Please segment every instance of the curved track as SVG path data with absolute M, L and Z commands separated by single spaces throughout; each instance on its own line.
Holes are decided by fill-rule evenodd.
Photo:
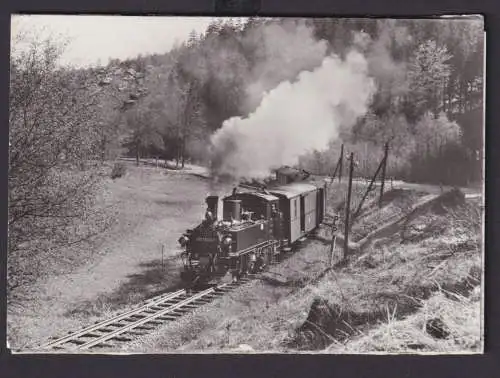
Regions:
M 151 299 L 142 306 L 86 328 L 50 342 L 41 348 L 45 349 L 86 350 L 91 349 L 95 350 L 101 347 L 111 347 L 117 342 L 123 342 L 132 341 L 131 336 L 142 335 L 149 331 L 166 322 L 175 320 L 196 308 L 201 306 L 247 282 L 249 278 L 233 283 L 214 286 L 207 289 L 188 293 L 184 290 L 168 293 Z
M 82 351 L 87 350 L 95 351 L 101 348 L 111 348 L 118 343 L 132 341 L 134 336 L 144 335 L 149 331 L 164 323 L 176 320 L 182 316 L 224 294 L 248 282 L 258 274 L 247 274 L 236 282 L 214 285 L 206 289 L 187 293 L 185 289 L 163 294 L 150 299 L 140 306 L 114 317 L 87 327 L 63 337 L 57 338 L 41 347 L 46 350 Z M 286 259 L 289 251 L 284 250 L 279 261 Z M 279 260 L 273 260 L 270 265 L 278 264 Z M 304 236 L 298 242 L 303 242 L 308 237 Z

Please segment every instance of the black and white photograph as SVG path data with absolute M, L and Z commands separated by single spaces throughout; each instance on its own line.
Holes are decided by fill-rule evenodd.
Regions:
M 22 14 L 11 16 L 9 117 L 7 293 L 7 346 L 13 353 L 96 354 L 478 354 L 484 353 L 484 196 L 485 32 L 483 16 L 473 15 L 412 18 L 370 17 L 228 17 Z

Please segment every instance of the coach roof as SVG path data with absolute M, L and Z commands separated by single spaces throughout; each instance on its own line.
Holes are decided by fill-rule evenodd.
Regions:
M 293 183 L 285 185 L 279 186 L 275 188 L 270 188 L 269 191 L 273 194 L 282 195 L 288 198 L 292 198 L 302 194 L 318 190 L 316 186 L 306 183 Z
M 249 195 L 261 198 L 265 200 L 266 201 L 270 201 L 270 202 L 278 200 L 278 197 L 275 196 L 270 193 L 268 193 L 257 191 L 253 191 L 249 190 L 249 191 L 245 190 L 237 193 L 235 195 L 231 195 L 227 197 L 224 198 L 227 199 L 236 198 L 239 196 L 247 196 Z

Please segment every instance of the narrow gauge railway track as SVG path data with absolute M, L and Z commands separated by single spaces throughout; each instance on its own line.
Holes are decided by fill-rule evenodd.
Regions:
M 143 305 L 111 318 L 52 341 L 42 346 L 42 349 L 51 350 L 97 350 L 101 348 L 109 348 L 118 343 L 132 341 L 134 336 L 141 336 L 154 329 L 161 324 L 179 319 L 183 315 L 225 294 L 255 278 L 257 274 L 249 274 L 236 282 L 213 286 L 204 290 L 194 291 L 189 294 L 184 289 L 154 297 L 146 301 Z M 289 253 L 285 253 L 280 260 L 286 259 Z M 298 241 L 303 242 L 307 237 L 303 237 Z M 270 264 L 275 265 L 279 261 L 275 261 Z
M 175 321 L 183 315 L 217 298 L 249 281 L 249 278 L 244 278 L 234 283 L 217 285 L 204 290 L 194 291 L 189 294 L 184 290 L 168 293 L 152 298 L 143 305 L 112 318 L 75 332 L 44 345 L 42 349 L 65 350 L 94 350 L 104 347 L 111 347 L 117 342 L 125 342 L 132 341 L 132 337 L 144 334 L 160 325 L 170 321 Z

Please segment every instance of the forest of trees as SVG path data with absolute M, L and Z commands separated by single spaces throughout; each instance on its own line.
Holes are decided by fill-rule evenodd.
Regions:
M 246 116 L 256 108 L 260 99 L 248 91 L 258 84 L 263 92 L 271 89 L 284 80 L 293 80 L 301 70 L 315 68 L 321 61 L 313 58 L 315 53 L 298 28 L 310 30 L 316 42 L 322 42 L 326 50 L 342 56 L 354 48 L 363 52 L 369 61 L 370 73 L 376 80 L 378 88 L 368 114 L 351 129 L 343 131 L 342 140 L 333 142 L 330 151 L 313 152 L 301 159 L 303 166 L 317 173 L 327 174 L 335 163 L 340 141 L 357 154 L 361 174 L 367 175 L 375 169 L 373 155 L 381 155 L 384 142 L 392 139 L 389 174 L 403 179 L 464 185 L 481 179 L 483 127 L 483 69 L 484 41 L 482 21 L 478 19 L 431 20 L 339 19 L 333 21 L 326 19 L 255 19 L 243 23 L 227 20 L 213 22 L 204 35 L 191 34 L 189 40 L 166 54 L 140 57 L 126 61 L 111 61 L 100 73 L 111 81 L 108 90 L 122 89 L 126 77 L 113 75 L 120 66 L 142 77 L 140 84 L 135 80 L 127 81 L 129 104 L 110 112 L 107 107 L 106 148 L 116 147 L 118 135 L 126 139 L 127 153 L 138 157 L 155 155 L 176 160 L 181 166 L 187 158 L 197 161 L 207 161 L 206 146 L 210 136 L 227 119 L 234 116 Z M 143 86 L 148 96 L 139 97 L 137 91 Z M 289 33 L 289 42 L 279 43 L 285 36 L 279 33 Z
M 227 19 L 214 21 L 202 36 L 192 32 L 187 41 L 177 45 L 169 53 L 141 56 L 127 60 L 112 60 L 105 66 L 78 69 L 57 64 L 65 45 L 59 41 L 21 33 L 12 38 L 10 93 L 9 259 L 44 248 L 40 240 L 46 240 L 48 251 L 55 243 L 71 245 L 106 226 L 100 223 L 81 232 L 67 232 L 68 228 L 81 230 L 78 223 L 96 216 L 89 211 L 99 179 L 99 165 L 125 154 L 135 157 L 158 157 L 175 160 L 180 168 L 188 160 L 208 164 L 210 137 L 230 117 L 247 115 L 255 110 L 264 94 L 285 80 L 293 81 L 301 71 L 315 69 L 326 54 L 335 53 L 342 57 L 353 49 L 361 51 L 369 62 L 369 74 L 376 80 L 377 90 L 367 113 L 351 128 L 341 130 L 340 139 L 331 142 L 328 151 L 312 151 L 301 158 L 300 164 L 314 173 L 331 174 L 336 163 L 342 142 L 347 152 L 356 152 L 357 174 L 368 176 L 375 171 L 385 142 L 390 141 L 389 176 L 409 180 L 457 185 L 465 185 L 482 180 L 483 136 L 483 81 L 484 37 L 482 19 L 426 20 L 348 19 L 273 19 L 251 18 L 244 21 Z M 9 275 L 16 276 L 14 270 L 21 265 L 9 264 Z M 10 287 L 22 284 L 9 280 Z M 36 248 L 29 244 L 37 240 Z

